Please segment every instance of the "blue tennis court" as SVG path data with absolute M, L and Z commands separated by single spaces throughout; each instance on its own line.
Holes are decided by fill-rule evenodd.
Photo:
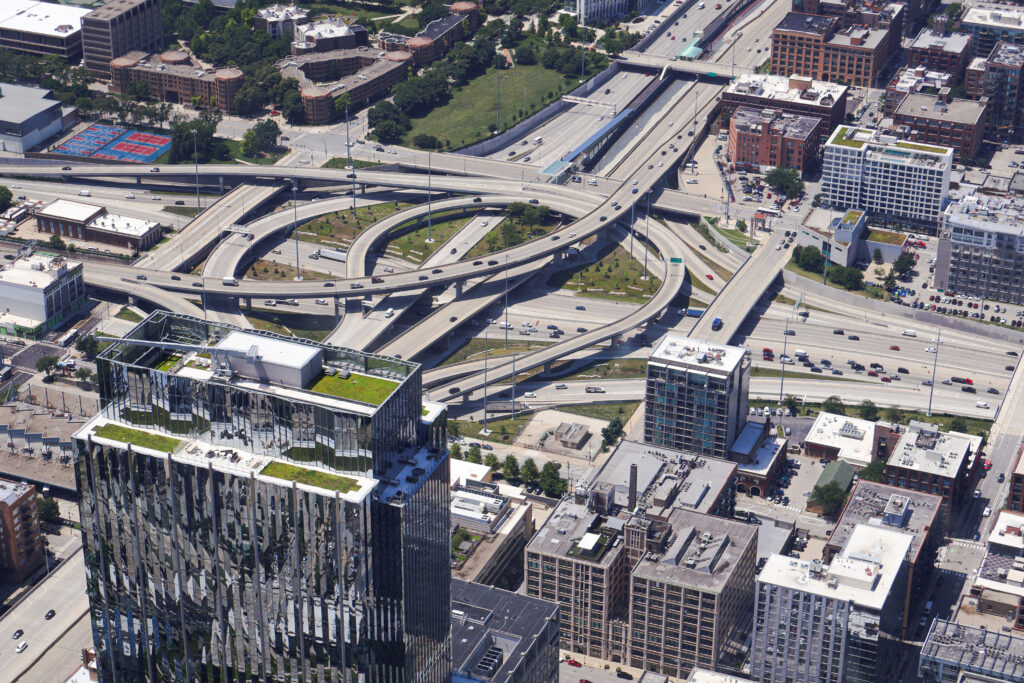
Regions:
M 79 157 L 112 160 L 136 163 L 150 163 L 169 149 L 171 144 L 171 138 L 167 136 L 143 132 L 116 126 L 101 124 L 93 124 L 88 128 L 54 148 L 55 152 Z

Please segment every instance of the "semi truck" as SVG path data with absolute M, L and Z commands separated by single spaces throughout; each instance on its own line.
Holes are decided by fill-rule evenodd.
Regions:
M 236 277 L 225 277 L 221 280 L 224 286 L 238 286 L 238 281 Z
M 341 262 L 347 262 L 347 252 L 335 249 L 325 248 L 320 248 L 315 252 L 320 258 L 324 258 Z

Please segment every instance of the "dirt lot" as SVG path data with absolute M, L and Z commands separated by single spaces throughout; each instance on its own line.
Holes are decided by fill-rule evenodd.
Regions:
M 554 410 L 545 410 L 536 414 L 521 432 L 515 441 L 516 445 L 528 448 L 534 448 L 547 452 L 587 459 L 592 459 L 600 447 L 601 439 L 600 431 L 607 425 L 606 421 L 572 414 Z M 545 440 L 543 447 L 540 446 L 540 439 L 547 432 L 553 432 L 561 422 L 579 423 L 585 425 L 591 434 L 579 450 L 564 448 L 557 445 L 552 435 Z

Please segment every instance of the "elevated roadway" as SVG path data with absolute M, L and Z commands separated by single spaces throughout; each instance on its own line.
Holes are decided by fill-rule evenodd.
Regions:
M 669 263 L 668 271 L 658 292 L 643 306 L 619 320 L 540 350 L 525 354 L 517 358 L 514 364 L 516 373 L 546 365 L 566 355 L 595 345 L 618 336 L 655 318 L 668 306 L 685 282 L 686 270 L 673 240 L 667 229 L 659 223 L 651 225 L 651 239 Z M 481 372 L 441 386 L 429 393 L 433 400 L 445 400 L 464 395 L 481 388 L 485 382 Z M 463 367 L 450 366 L 434 369 L 424 374 L 424 384 L 432 384 L 465 372 L 468 364 L 459 364 Z M 488 382 L 498 382 L 512 376 L 513 360 L 504 358 L 488 368 Z M 678 262 L 673 263 L 671 258 L 679 258 Z
M 646 53 L 627 52 L 623 54 L 624 61 L 629 65 L 660 70 L 667 69 L 676 72 L 726 80 L 732 77 L 755 72 L 752 67 L 736 64 L 684 59 L 674 60 L 670 57 L 662 56 Z
M 735 335 L 749 312 L 779 274 L 790 254 L 790 250 L 776 249 L 785 239 L 783 230 L 775 230 L 767 241 L 741 267 L 726 284 L 689 331 L 689 336 L 720 344 L 728 344 Z M 716 316 L 723 320 L 723 327 L 718 332 L 711 328 Z

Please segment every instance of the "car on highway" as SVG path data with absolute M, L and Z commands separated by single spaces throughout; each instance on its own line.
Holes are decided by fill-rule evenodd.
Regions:
M 898 351 L 900 351 L 900 347 L 897 345 L 890 345 L 889 350 Z
M 982 516 L 988 518 L 991 514 L 991 508 L 989 507 L 985 507 L 983 511 Z
M 793 330 L 787 329 L 785 330 L 784 330 L 783 334 L 787 336 L 795 336 L 795 331 Z
M 16 640 L 20 638 L 24 633 L 22 629 L 18 629 L 13 633 L 12 638 Z
M 708 280 L 714 280 L 714 278 L 712 274 L 708 273 L 706 276 Z
M 50 620 L 55 616 L 56 612 L 56 611 L 52 609 L 48 611 L 45 614 L 43 619 Z
M 27 641 L 21 641 L 15 649 L 17 653 L 21 653 L 22 652 L 26 649 L 28 645 Z
M 61 170 L 68 171 L 72 170 L 72 167 L 70 166 L 63 166 Z
M 578 661 L 574 659 L 569 659 L 565 661 L 569 666 L 578 667 L 582 667 L 582 664 Z
M 860 337 L 857 335 L 850 335 L 846 338 L 851 341 L 859 341 Z
M 586 306 L 584 305 L 578 305 L 574 308 L 577 310 L 586 310 Z

